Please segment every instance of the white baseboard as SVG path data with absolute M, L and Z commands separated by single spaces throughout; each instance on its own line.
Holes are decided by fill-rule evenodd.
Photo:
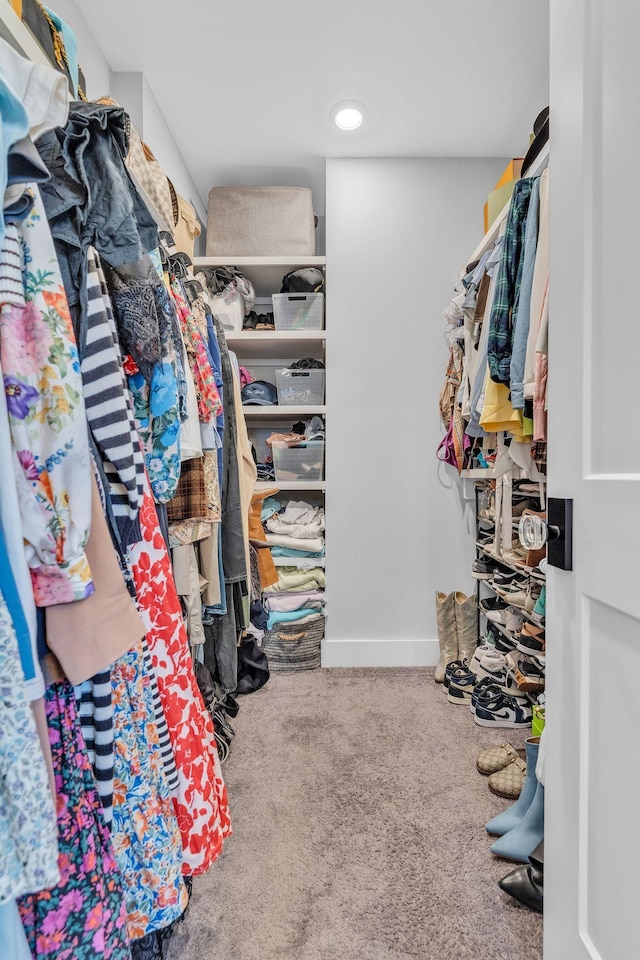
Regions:
M 439 645 L 438 640 L 417 639 L 413 640 L 368 640 L 323 641 L 322 646 L 322 667 L 394 667 L 435 666 L 439 658 Z

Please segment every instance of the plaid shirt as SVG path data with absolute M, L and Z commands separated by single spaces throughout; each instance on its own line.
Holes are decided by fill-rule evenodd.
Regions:
M 491 379 L 495 382 L 509 385 L 513 327 L 512 318 L 517 314 L 522 272 L 526 223 L 534 178 L 525 178 L 516 182 L 508 214 L 501 257 L 498 269 L 491 315 L 488 342 L 488 360 Z

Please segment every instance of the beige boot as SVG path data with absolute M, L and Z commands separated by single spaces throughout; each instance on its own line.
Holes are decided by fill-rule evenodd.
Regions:
M 456 629 L 458 640 L 458 658 L 470 663 L 478 643 L 478 626 L 476 601 L 474 595 L 467 597 L 463 592 L 455 592 L 454 597 L 454 604 L 456 624 Z
M 456 628 L 456 619 L 454 601 L 455 597 L 453 593 L 447 594 L 440 592 L 436 592 L 436 603 L 437 625 L 440 650 L 440 656 L 438 664 L 435 670 L 434 679 L 436 683 L 443 683 L 446 665 L 458 658 L 458 648 Z

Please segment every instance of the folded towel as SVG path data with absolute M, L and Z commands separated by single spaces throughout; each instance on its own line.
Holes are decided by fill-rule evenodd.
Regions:
M 322 608 L 326 601 L 324 593 L 315 590 L 296 593 L 290 593 L 276 594 L 270 597 L 265 597 L 265 609 L 269 612 L 282 612 L 296 610 L 306 607 L 311 608 Z
M 273 546 L 271 549 L 271 553 L 273 557 L 306 558 L 319 559 L 324 558 L 325 554 L 324 548 L 318 552 L 303 551 L 277 546 Z

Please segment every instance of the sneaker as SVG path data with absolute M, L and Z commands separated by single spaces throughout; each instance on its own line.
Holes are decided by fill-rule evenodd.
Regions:
M 478 665 L 476 671 L 477 680 L 479 681 L 488 677 L 492 679 L 505 667 L 505 659 L 504 655 L 491 647 L 490 651 L 483 653 L 479 659 Z
M 526 512 L 530 512 L 533 504 L 539 502 L 532 498 L 528 498 L 518 501 L 520 502 L 512 504 L 512 516 L 515 518 L 519 518 Z
M 517 607 L 508 607 L 506 614 L 506 622 L 505 626 L 507 631 L 515 636 L 519 634 L 522 628 L 524 621 L 524 615 Z
M 493 584 L 496 591 L 500 588 L 508 586 L 517 580 L 521 582 L 525 582 L 522 574 L 516 571 L 500 571 L 495 574 L 493 578 Z
M 499 598 L 490 598 L 481 602 L 481 608 L 488 620 L 506 626 L 506 612 L 508 604 Z
M 529 703 L 510 695 L 500 692 L 490 698 L 479 698 L 476 704 L 474 714 L 474 720 L 476 724 L 486 727 L 503 728 L 524 728 L 530 726 L 532 721 L 532 709 Z
M 477 681 L 471 696 L 470 707 L 471 713 L 475 713 L 475 708 L 480 700 L 485 699 L 489 701 L 501 692 L 499 688 L 495 685 L 489 676 Z
M 515 672 L 515 676 L 519 690 L 525 693 L 532 694 L 539 694 L 545 690 L 545 673 L 544 668 L 540 667 L 535 661 L 527 659 L 519 659 Z
M 443 689 L 446 693 L 448 691 L 451 675 L 455 669 L 465 666 L 464 660 L 455 660 L 446 665 L 444 678 L 443 683 Z
M 489 678 L 502 692 L 517 695 L 519 692 L 519 687 L 515 673 L 507 664 L 503 655 L 494 652 L 493 656 L 486 656 L 482 658 L 479 669 L 478 678 Z
M 486 630 L 482 639 L 482 644 L 487 645 L 491 647 L 495 647 L 496 643 L 500 636 L 500 632 L 496 628 L 491 622 L 487 622 Z
M 516 640 L 509 638 L 504 635 L 500 635 L 495 645 L 495 650 L 506 656 L 509 652 L 516 650 Z
M 526 588 L 512 589 L 514 590 L 503 591 L 499 594 L 507 603 L 514 607 L 524 610 L 528 595 L 528 589 Z
M 538 622 L 542 621 L 545 617 L 546 607 L 546 586 L 542 586 L 540 593 L 531 613 L 532 617 Z
M 524 608 L 529 614 L 533 614 L 537 602 L 540 596 L 543 586 L 542 584 L 534 580 L 530 584 L 528 595 Z
M 477 580 L 491 580 L 495 573 L 495 565 L 487 560 L 477 559 L 472 563 L 471 573 L 472 577 Z
M 484 642 L 482 642 L 476 649 L 469 663 L 469 667 L 473 673 L 478 674 L 478 669 L 481 660 L 484 655 L 494 652 L 494 645 Z
M 537 656 L 544 655 L 545 649 L 545 635 L 542 629 L 530 624 L 525 624 L 516 644 L 518 650 L 523 653 L 532 656 Z
M 447 695 L 449 702 L 462 705 L 470 703 L 476 680 L 476 675 L 466 666 L 454 669 L 451 674 Z

